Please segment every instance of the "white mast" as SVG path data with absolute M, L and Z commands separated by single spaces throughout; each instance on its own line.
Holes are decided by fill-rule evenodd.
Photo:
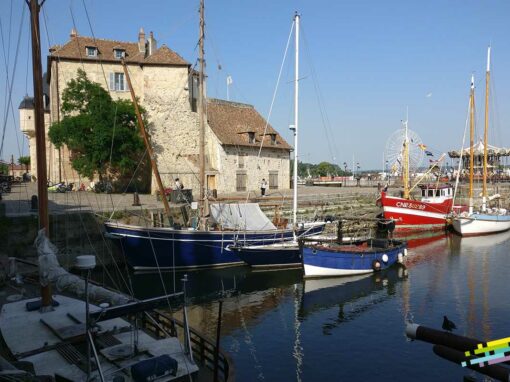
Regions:
M 298 114 L 299 106 L 298 102 L 299 90 L 299 34 L 300 20 L 300 16 L 296 11 L 295 16 L 295 72 L 294 117 L 294 158 L 293 181 L 293 215 L 294 237 L 295 239 L 295 232 L 297 228 L 297 208 L 298 164 Z

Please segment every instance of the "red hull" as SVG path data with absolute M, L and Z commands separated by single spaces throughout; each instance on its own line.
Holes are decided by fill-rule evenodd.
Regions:
M 384 218 L 395 220 L 396 225 L 396 229 L 403 230 L 441 229 L 445 228 L 446 224 L 446 216 L 451 210 L 453 203 L 453 198 L 447 198 L 440 202 L 424 202 L 416 200 L 411 200 L 392 196 L 388 196 L 383 191 L 379 200 L 383 208 Z

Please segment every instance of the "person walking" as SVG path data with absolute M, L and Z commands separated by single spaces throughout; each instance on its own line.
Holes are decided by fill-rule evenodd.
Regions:
M 268 186 L 267 181 L 263 177 L 260 188 L 261 190 L 261 196 L 264 197 L 266 196 L 266 190 Z

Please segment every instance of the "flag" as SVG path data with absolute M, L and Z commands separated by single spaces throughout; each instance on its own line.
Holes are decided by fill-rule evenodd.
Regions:
M 231 85 L 233 82 L 232 78 L 229 74 L 229 76 L 227 76 L 226 81 L 227 85 Z
M 418 147 L 423 150 L 426 151 L 424 150 L 428 147 L 426 145 L 422 144 L 418 144 Z
M 433 153 L 429 151 L 425 151 L 425 154 L 428 156 L 433 156 Z

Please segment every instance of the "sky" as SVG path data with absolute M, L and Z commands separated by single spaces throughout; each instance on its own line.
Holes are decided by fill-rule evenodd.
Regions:
M 478 137 L 482 134 L 484 111 L 486 52 L 488 44 L 493 47 L 490 100 L 490 144 L 502 147 L 510 147 L 510 36 L 510 3 L 506 0 L 434 0 L 426 1 L 404 0 L 313 0 L 206 0 L 206 54 L 209 97 L 227 99 L 226 78 L 231 75 L 230 100 L 253 104 L 264 117 L 268 116 L 295 10 L 301 14 L 299 149 L 301 161 L 314 163 L 329 161 L 340 165 L 358 163 L 361 170 L 382 169 L 387 144 L 393 132 L 399 129 L 408 112 L 409 126 L 434 153 L 460 149 L 466 120 L 471 73 L 475 75 Z M 68 41 L 71 28 L 75 26 L 79 35 L 136 42 L 140 26 L 147 32 L 153 31 L 159 46 L 164 43 L 191 63 L 196 63 L 198 31 L 198 0 L 46 0 L 41 18 L 42 48 L 44 69 L 49 45 L 62 44 Z M 2 160 L 28 154 L 27 142 L 19 130 L 17 107 L 25 94 L 32 95 L 32 86 L 28 11 L 22 0 L 0 0 L 2 43 L 0 55 L 0 131 L 3 135 Z M 269 122 L 290 143 L 294 142 L 289 127 L 293 122 L 293 43 L 292 39 Z M 12 82 L 13 117 L 8 101 L 7 71 Z M 21 24 L 23 7 L 26 13 Z

